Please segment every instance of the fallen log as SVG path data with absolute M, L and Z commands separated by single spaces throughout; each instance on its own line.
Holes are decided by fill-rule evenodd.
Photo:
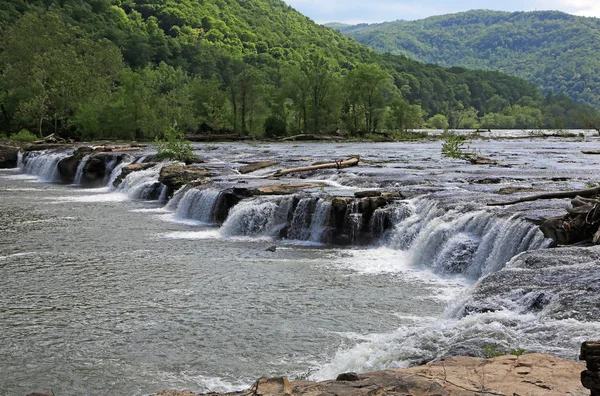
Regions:
M 486 206 L 503 206 L 532 201 L 550 199 L 559 199 L 568 198 L 572 199 L 578 197 L 586 197 L 595 196 L 600 194 L 600 187 L 595 187 L 597 188 L 567 192 L 547 193 L 536 195 L 524 197 L 516 200 L 504 202 L 488 202 Z
M 360 157 L 353 157 L 345 160 L 319 164 L 315 165 L 293 168 L 281 169 L 274 173 L 272 177 L 277 177 L 282 176 L 293 173 L 306 172 L 315 170 L 330 169 L 338 169 L 350 167 L 358 165 L 360 161 Z
M 278 140 L 282 141 L 334 141 L 345 140 L 346 138 L 342 136 L 323 135 L 309 134 L 301 134 L 287 137 L 285 137 Z
M 245 174 L 269 167 L 279 164 L 279 162 L 277 161 L 263 161 L 261 162 L 257 162 L 248 164 L 242 167 L 238 170 L 241 174 Z
M 600 155 L 600 150 L 586 150 L 582 151 L 583 154 L 594 155 Z

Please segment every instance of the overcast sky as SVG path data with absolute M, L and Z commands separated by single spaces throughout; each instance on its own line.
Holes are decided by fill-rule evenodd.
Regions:
M 366 0 L 285 0 L 288 4 L 309 17 L 317 23 L 340 22 L 355 24 L 365 22 L 370 23 L 402 19 L 407 20 L 419 19 L 434 15 L 460 12 L 475 9 L 485 9 L 509 11 L 558 10 L 577 15 L 600 17 L 600 0 L 472 0 Z

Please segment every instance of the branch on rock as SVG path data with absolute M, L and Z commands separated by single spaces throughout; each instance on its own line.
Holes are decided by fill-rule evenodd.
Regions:
M 547 193 L 536 195 L 524 197 L 513 201 L 501 202 L 490 202 L 486 204 L 489 206 L 503 206 L 526 202 L 536 201 L 537 200 L 558 199 L 562 199 L 567 198 L 572 199 L 578 197 L 586 197 L 595 196 L 600 194 L 600 187 L 595 187 L 597 188 L 567 192 Z
M 326 169 L 338 169 L 350 167 L 358 165 L 360 161 L 360 157 L 354 157 L 344 160 L 331 162 L 308 166 L 295 168 L 281 169 L 274 173 L 273 176 L 276 177 L 283 176 L 288 174 L 304 172 Z

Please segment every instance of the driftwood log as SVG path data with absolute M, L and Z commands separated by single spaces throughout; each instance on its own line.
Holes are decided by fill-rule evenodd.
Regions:
M 542 194 L 524 197 L 516 200 L 504 202 L 490 202 L 486 204 L 489 206 L 502 206 L 515 204 L 525 202 L 529 202 L 538 200 L 551 199 L 557 199 L 568 198 L 572 199 L 578 197 L 589 197 L 596 196 L 600 194 L 600 187 L 595 187 L 597 188 L 567 192 L 546 193 Z
M 307 166 L 294 168 L 280 169 L 272 175 L 275 177 L 283 176 L 288 174 L 304 172 L 326 169 L 338 169 L 350 167 L 358 165 L 360 161 L 360 157 L 353 157 L 345 160 L 323 163 Z
M 571 201 L 573 207 L 568 209 L 566 214 L 562 216 L 549 218 L 544 218 L 532 221 L 540 226 L 540 229 L 547 238 L 550 238 L 560 245 L 570 245 L 580 243 L 587 243 L 600 244 L 600 200 L 596 199 L 586 198 L 578 196 Z

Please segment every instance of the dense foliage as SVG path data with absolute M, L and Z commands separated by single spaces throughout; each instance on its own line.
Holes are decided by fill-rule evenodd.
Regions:
M 463 13 L 433 17 L 416 21 L 399 21 L 368 25 L 364 24 L 354 26 L 335 24 L 330 25 L 380 52 L 405 55 L 412 59 L 444 66 L 459 66 L 475 69 L 496 70 L 531 81 L 542 88 L 543 92 L 565 93 L 578 102 L 600 106 L 600 19 L 580 17 L 553 11 L 523 12 L 512 13 L 481 10 L 476 10 Z
M 83 139 L 116 138 L 169 141 L 169 134 L 175 130 L 178 134 L 228 132 L 257 136 L 279 136 L 300 132 L 323 133 L 334 131 L 357 135 L 384 130 L 400 131 L 423 126 L 428 121 L 446 123 L 450 128 L 479 126 L 532 128 L 546 126 L 578 127 L 591 110 L 560 95 L 543 97 L 536 85 L 499 73 L 424 65 L 402 56 L 381 55 L 333 30 L 316 24 L 278 0 L 6 0 L 0 3 L 0 133 L 9 135 L 24 129 L 43 135 L 51 132 Z

